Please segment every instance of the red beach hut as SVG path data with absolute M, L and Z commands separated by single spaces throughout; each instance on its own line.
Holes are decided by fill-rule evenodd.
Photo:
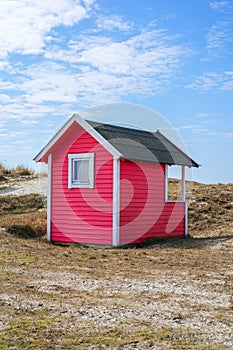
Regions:
M 109 246 L 117 246 L 141 242 L 153 237 L 181 237 L 187 235 L 187 208 L 185 198 L 185 167 L 199 167 L 197 163 L 159 132 L 151 132 L 85 120 L 75 113 L 59 130 L 50 140 L 34 159 L 37 162 L 44 162 L 48 164 L 47 234 L 47 239 L 54 242 L 73 242 Z M 182 200 L 174 202 L 168 201 L 167 194 L 167 171 L 168 165 L 180 165 L 182 169 Z

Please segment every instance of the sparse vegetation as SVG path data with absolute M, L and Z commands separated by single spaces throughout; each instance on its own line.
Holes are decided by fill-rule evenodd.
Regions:
M 36 212 L 20 214 L 8 214 L 0 217 L 0 227 L 4 228 L 6 232 L 14 234 L 18 236 L 27 238 L 29 235 L 24 233 L 24 227 L 26 232 L 31 232 L 31 237 L 43 237 L 46 233 L 46 209 L 42 209 Z
M 189 206 L 189 221 L 191 234 L 197 237 L 203 236 L 202 237 L 211 235 L 216 236 L 216 234 L 221 235 L 233 234 L 233 184 L 220 184 L 206 185 L 198 183 L 194 183 L 193 189 L 192 196 Z
M 195 182 L 189 183 L 187 182 L 186 186 L 188 190 L 189 208 L 189 234 L 194 237 L 220 236 L 231 235 L 233 234 L 233 184 L 213 184 L 208 185 Z M 175 200 L 179 198 L 180 188 L 180 183 L 175 179 L 169 179 L 169 185 L 170 189 L 169 198 L 171 200 Z
M 46 212 L 44 208 L 44 204 L 43 199 L 39 194 L 29 194 L 31 195 L 17 196 L 5 196 L 0 198 L 0 227 L 4 227 L 9 234 L 15 235 L 19 237 L 30 238 L 40 237 L 46 234 Z
M 17 165 L 16 167 L 8 168 L 1 163 L 0 164 L 0 181 L 4 181 L 9 177 L 29 176 L 31 176 L 35 174 L 34 170 L 33 170 L 28 167 L 21 164 Z
M 114 349 L 206 350 L 230 350 L 232 345 L 231 318 L 232 298 L 231 270 L 232 264 L 232 185 L 204 185 L 195 183 L 191 200 L 189 220 L 191 237 L 184 239 L 157 240 L 151 245 L 128 249 L 113 249 L 89 248 L 76 244 L 64 247 L 51 245 L 44 238 L 46 227 L 46 211 L 43 207 L 43 199 L 38 195 L 0 197 L 0 227 L 7 228 L 8 233 L 0 228 L 0 348 L 4 350 L 9 349 Z
M 0 175 L 2 175 L 2 176 L 7 174 L 7 170 L 5 166 L 4 168 L 4 166 L 1 162 L 0 164 Z
M 29 194 L 31 195 L 15 196 L 5 196 L 1 197 L 0 202 L 0 215 L 9 214 L 17 214 L 24 213 L 32 211 L 35 211 L 44 207 L 44 204 L 42 198 L 39 194 Z

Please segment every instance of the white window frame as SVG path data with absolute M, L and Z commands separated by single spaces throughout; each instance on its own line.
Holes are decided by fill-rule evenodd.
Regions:
M 82 154 L 68 154 L 68 187 L 69 189 L 74 188 L 94 188 L 94 153 L 84 153 Z M 74 180 L 74 166 L 73 166 L 75 161 L 81 161 L 84 160 L 88 160 L 89 162 L 89 169 L 87 182 L 79 182 Z

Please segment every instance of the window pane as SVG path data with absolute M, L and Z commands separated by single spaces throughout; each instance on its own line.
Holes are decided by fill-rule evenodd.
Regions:
M 69 154 L 68 157 L 68 187 L 71 188 L 94 188 L 94 153 L 88 153 L 86 154 Z
M 80 183 L 88 183 L 89 181 L 89 159 L 81 159 L 79 160 L 74 160 L 73 163 L 73 181 L 76 181 Z

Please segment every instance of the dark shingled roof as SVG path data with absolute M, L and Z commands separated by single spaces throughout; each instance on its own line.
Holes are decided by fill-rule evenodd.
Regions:
M 125 159 L 132 160 L 155 162 L 157 163 L 175 165 L 183 165 L 191 167 L 198 167 L 199 165 L 158 131 L 154 133 L 149 131 L 140 130 L 107 124 L 86 120 L 91 126 L 111 144 L 114 148 L 120 152 Z

